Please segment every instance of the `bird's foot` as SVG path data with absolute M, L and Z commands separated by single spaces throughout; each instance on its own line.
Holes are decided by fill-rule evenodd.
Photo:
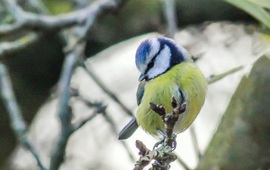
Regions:
M 177 135 L 175 134 L 173 134 L 172 145 L 172 150 L 175 150 L 177 146 L 177 142 L 176 139 Z
M 158 145 L 161 145 L 166 146 L 166 145 L 171 147 L 173 151 L 174 150 L 175 150 L 177 146 L 176 137 L 178 136 L 174 133 L 172 136 L 172 138 L 169 138 L 165 132 L 163 130 L 159 129 L 158 128 L 158 133 L 161 134 L 162 138 L 163 136 L 162 140 L 161 140 L 154 145 L 153 150 L 154 150 L 160 146 Z
M 154 150 L 159 147 L 159 145 L 163 144 L 165 141 L 167 135 L 166 134 L 163 130 L 159 129 L 157 129 L 158 133 L 162 136 L 162 140 L 161 140 L 154 144 L 156 145 L 153 146 L 153 150 Z

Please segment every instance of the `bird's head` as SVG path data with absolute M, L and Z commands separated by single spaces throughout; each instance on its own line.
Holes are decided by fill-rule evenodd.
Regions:
M 184 61 L 190 60 L 190 58 L 189 54 L 185 48 L 179 45 L 178 45 L 171 39 L 163 37 L 159 37 L 161 38 L 151 38 L 144 41 L 140 44 L 137 50 L 136 55 L 136 65 L 138 69 L 141 73 L 139 80 L 141 81 L 145 79 L 147 81 L 152 79 L 164 73 L 174 66 L 175 65 L 180 63 Z

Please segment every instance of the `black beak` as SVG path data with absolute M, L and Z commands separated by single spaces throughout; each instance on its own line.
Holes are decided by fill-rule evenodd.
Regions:
M 139 81 L 143 81 L 146 77 L 144 73 L 142 73 L 139 77 Z

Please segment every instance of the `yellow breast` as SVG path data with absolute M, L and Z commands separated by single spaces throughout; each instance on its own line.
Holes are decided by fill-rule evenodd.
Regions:
M 170 113 L 172 111 L 171 102 L 171 97 L 174 96 L 177 98 L 179 97 L 178 88 L 181 89 L 185 96 L 187 104 L 185 112 L 181 114 L 178 121 L 175 126 L 174 131 L 175 133 L 179 133 L 183 131 L 188 128 L 197 116 L 200 110 L 204 103 L 206 94 L 207 87 L 207 83 L 205 78 L 197 66 L 192 63 L 188 62 L 183 62 L 173 67 L 165 73 L 147 82 L 145 86 L 144 93 L 141 103 L 138 108 L 136 116 L 137 121 L 140 126 L 146 131 L 154 135 L 158 135 L 157 133 L 157 129 L 160 129 L 164 130 L 164 124 L 159 115 L 151 110 L 149 103 L 152 102 L 156 104 L 162 104 L 165 108 L 167 113 Z

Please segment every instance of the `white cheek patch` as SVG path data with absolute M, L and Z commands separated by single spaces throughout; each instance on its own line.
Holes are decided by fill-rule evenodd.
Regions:
M 163 73 L 170 67 L 171 53 L 170 49 L 166 44 L 164 47 L 157 57 L 156 57 L 154 65 L 147 73 L 149 79 L 150 77 L 150 79 L 155 77 Z
M 150 47 L 150 51 L 148 55 L 146 63 L 149 63 L 158 52 L 159 52 L 160 48 L 160 44 L 157 38 L 153 38 L 149 40 Z

